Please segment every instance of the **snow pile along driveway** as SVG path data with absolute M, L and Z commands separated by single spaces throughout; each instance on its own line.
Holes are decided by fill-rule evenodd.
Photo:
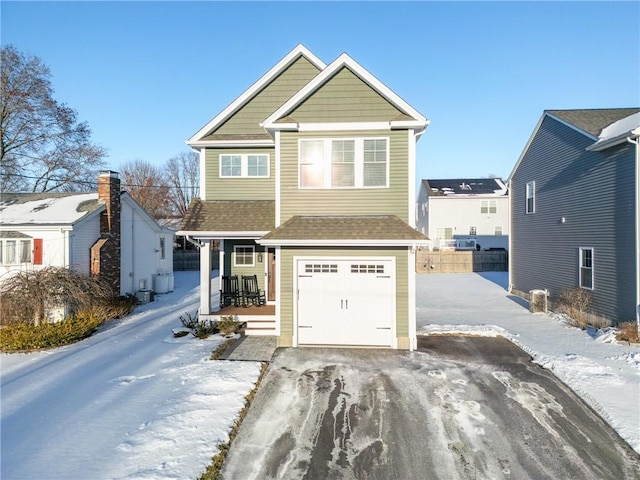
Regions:
M 507 272 L 488 272 L 480 274 L 430 274 L 417 276 L 417 300 L 418 334 L 447 333 L 451 332 L 493 336 L 502 335 L 514 342 L 533 357 L 533 361 L 550 370 L 601 415 L 636 451 L 640 453 L 640 346 L 615 343 L 611 329 L 598 331 L 590 330 L 584 331 L 566 324 L 564 317 L 553 314 L 531 314 L 527 302 L 506 292 L 508 276 Z
M 25 354 L 2 354 L 1 450 L 1 479 L 62 479 L 71 480 L 133 478 L 137 479 L 194 478 L 203 472 L 220 443 L 228 441 L 228 432 L 259 374 L 260 364 L 256 362 L 222 362 L 209 360 L 211 353 L 223 339 L 217 335 L 201 341 L 190 335 L 179 338 L 172 337 L 172 329 L 182 325 L 177 317 L 198 308 L 198 272 L 176 272 L 176 292 L 156 297 L 157 301 L 136 309 L 134 314 L 80 343 L 50 351 Z

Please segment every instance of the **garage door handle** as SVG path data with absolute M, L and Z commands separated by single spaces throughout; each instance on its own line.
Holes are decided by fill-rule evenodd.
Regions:
M 390 275 L 378 275 L 377 278 L 391 278 Z
M 298 328 L 314 328 L 311 326 L 299 325 Z
M 386 330 L 390 330 L 392 328 L 390 327 L 375 327 L 378 329 Z

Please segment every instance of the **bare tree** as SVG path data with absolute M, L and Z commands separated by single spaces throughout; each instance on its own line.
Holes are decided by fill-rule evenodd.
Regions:
M 138 159 L 124 163 L 120 167 L 120 172 L 122 175 L 122 181 L 121 188 L 129 193 L 154 219 L 158 220 L 170 216 L 169 197 L 170 188 L 165 178 L 163 169 L 148 162 L 141 159 Z
M 94 180 L 96 172 L 103 166 L 104 149 L 90 142 L 91 131 L 86 122 L 78 122 L 77 111 L 52 99 L 53 91 L 50 69 L 37 57 L 24 55 L 11 45 L 1 47 L 0 98 L 0 187 L 3 191 L 25 191 L 40 192 L 86 190 Z
M 176 216 L 181 217 L 185 215 L 192 199 L 199 196 L 199 155 L 191 151 L 189 152 L 183 152 L 169 159 L 165 166 L 165 173 L 167 182 L 170 187 L 169 196 L 170 206 Z

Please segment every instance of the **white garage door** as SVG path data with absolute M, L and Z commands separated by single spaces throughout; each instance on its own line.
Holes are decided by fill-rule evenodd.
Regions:
M 393 259 L 375 259 L 344 259 L 301 259 L 297 261 L 297 286 L 298 296 L 297 307 L 298 345 L 345 345 L 392 346 L 395 320 L 395 265 Z

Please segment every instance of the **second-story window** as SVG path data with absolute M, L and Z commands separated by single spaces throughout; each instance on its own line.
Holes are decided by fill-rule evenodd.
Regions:
M 269 154 L 220 154 L 220 177 L 233 177 L 237 178 L 248 177 L 269 177 Z
M 388 138 L 350 138 L 348 139 L 301 139 L 299 145 L 299 188 L 371 188 L 388 186 L 388 169 L 389 163 Z
M 535 212 L 535 181 L 531 181 L 526 184 L 526 193 L 525 191 L 526 196 L 525 213 L 528 214 Z
M 481 203 L 481 214 L 493 214 L 497 213 L 497 205 L 496 200 L 482 200 Z

